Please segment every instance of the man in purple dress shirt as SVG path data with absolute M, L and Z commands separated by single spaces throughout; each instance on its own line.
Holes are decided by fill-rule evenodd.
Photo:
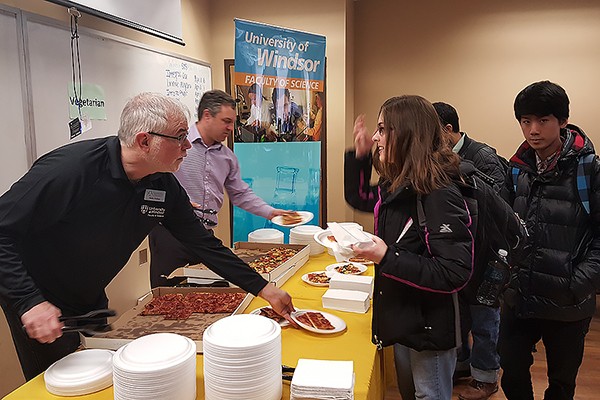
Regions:
M 275 209 L 266 203 L 252 191 L 248 184 L 241 179 L 239 163 L 233 151 L 222 143 L 233 131 L 236 116 L 234 99 L 225 92 L 218 90 L 211 90 L 202 95 L 198 108 L 198 121 L 190 127 L 188 138 L 192 145 L 180 168 L 175 175 L 187 192 L 198 217 L 204 224 L 207 229 L 212 230 L 217 224 L 217 214 L 223 204 L 225 189 L 233 204 L 253 214 L 270 219 L 275 216 L 286 214 L 285 210 Z M 152 287 L 174 285 L 165 277 L 177 268 L 188 264 L 196 264 L 201 262 L 197 257 L 178 241 L 162 226 L 157 226 L 149 235 L 151 256 L 150 277 Z

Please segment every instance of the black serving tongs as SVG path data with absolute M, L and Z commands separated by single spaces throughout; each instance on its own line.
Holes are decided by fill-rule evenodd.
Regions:
M 295 368 L 290 366 L 282 365 L 282 374 L 283 372 L 282 378 L 283 380 L 292 381 L 294 370 L 295 372 Z
M 63 333 L 70 332 L 80 332 L 92 336 L 99 333 L 104 333 L 112 330 L 112 326 L 107 322 L 107 318 L 115 316 L 116 314 L 115 310 L 109 309 L 102 309 L 96 310 L 81 315 L 69 316 L 62 316 L 58 319 L 65 324 L 62 330 Z

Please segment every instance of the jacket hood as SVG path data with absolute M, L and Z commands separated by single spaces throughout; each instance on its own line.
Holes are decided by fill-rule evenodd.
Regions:
M 565 128 L 561 129 L 561 133 L 560 133 L 563 143 L 561 150 L 560 159 L 565 159 L 582 156 L 594 152 L 594 147 L 591 141 L 581 128 L 572 124 L 568 124 Z M 536 165 L 535 152 L 525 140 L 510 159 L 511 164 L 519 166 L 526 166 L 531 168 Z

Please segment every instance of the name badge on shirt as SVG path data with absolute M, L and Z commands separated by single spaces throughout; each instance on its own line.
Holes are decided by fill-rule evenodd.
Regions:
M 144 196 L 144 200 L 148 201 L 165 202 L 166 196 L 166 191 L 160 190 L 146 189 Z

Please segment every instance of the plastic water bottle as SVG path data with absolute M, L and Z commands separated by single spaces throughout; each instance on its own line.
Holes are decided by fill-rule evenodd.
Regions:
M 510 278 L 510 268 L 507 261 L 507 251 L 501 248 L 498 252 L 498 257 L 488 263 L 486 270 L 484 274 L 484 278 L 478 290 L 476 297 L 477 301 L 483 305 L 492 306 L 496 303 L 504 287 L 508 282 Z

